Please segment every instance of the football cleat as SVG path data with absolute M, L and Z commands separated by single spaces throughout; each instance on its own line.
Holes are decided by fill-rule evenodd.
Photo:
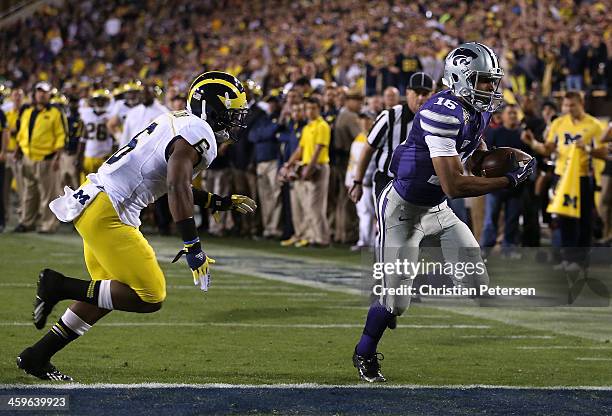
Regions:
M 53 275 L 59 275 L 59 273 L 49 269 L 45 269 L 40 272 L 37 284 L 37 294 L 34 303 L 33 318 L 34 324 L 37 329 L 41 329 L 45 326 L 48 316 L 52 311 L 53 307 L 59 302 L 52 295 L 52 291 L 55 280 Z
M 26 373 L 42 380 L 60 381 L 64 381 L 68 382 L 73 381 L 72 377 L 64 374 L 48 361 L 41 365 L 36 365 L 28 356 L 30 353 L 30 348 L 26 348 L 16 359 L 17 366 Z
M 370 357 L 359 356 L 355 351 L 352 358 L 354 366 L 358 371 L 360 379 L 369 383 L 380 382 L 386 382 L 386 378 L 381 374 L 379 361 L 384 360 L 384 355 L 381 353 L 376 353 Z

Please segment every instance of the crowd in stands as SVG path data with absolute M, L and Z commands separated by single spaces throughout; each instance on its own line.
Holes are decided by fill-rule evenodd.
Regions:
M 90 83 L 100 82 L 107 86 L 118 80 L 153 77 L 184 87 L 194 74 L 206 69 L 224 70 L 244 79 L 253 79 L 267 92 L 294 82 L 300 77 L 305 63 L 310 63 L 307 76 L 318 79 L 315 84 L 332 81 L 340 85 L 363 87 L 367 96 L 379 94 L 391 84 L 403 92 L 411 73 L 421 69 L 439 82 L 444 56 L 461 41 L 477 40 L 490 46 L 496 51 L 507 74 L 503 82 L 520 95 L 534 88 L 546 95 L 561 89 L 607 89 L 611 80 L 610 55 L 612 51 L 611 14 L 606 1 L 539 0 L 431 1 L 371 1 L 366 4 L 358 0 L 308 1 L 254 0 L 197 1 L 123 0 L 109 2 L 65 0 L 61 7 L 46 6 L 29 18 L 4 28 L 0 40 L 0 77 L 25 88 L 44 78 L 59 88 L 67 81 Z
M 292 2 L 286 1 L 239 1 L 165 2 L 148 0 L 106 2 L 66 0 L 61 8 L 45 6 L 31 17 L 7 27 L 0 36 L 0 80 L 4 88 L 5 136 L 0 157 L 4 207 L 8 207 L 10 193 L 18 195 L 20 217 L 16 231 L 54 232 L 58 226 L 47 215 L 45 204 L 67 184 L 75 185 L 87 156 L 77 144 L 106 134 L 118 147 L 128 126 L 137 132 L 148 124 L 143 115 L 185 108 L 185 93 L 193 76 L 206 70 L 224 70 L 238 76 L 246 86 L 251 107 L 246 127 L 234 145 L 222 144 L 217 158 L 196 185 L 218 194 L 240 193 L 258 199 L 258 216 L 238 217 L 223 212 L 218 221 L 202 212 L 202 226 L 212 235 L 237 235 L 280 240 L 282 245 L 326 247 L 332 243 L 348 243 L 356 248 L 374 245 L 374 205 L 358 207 L 349 199 L 350 178 L 374 120 L 383 111 L 403 103 L 412 76 L 423 71 L 439 89 L 445 55 L 460 42 L 477 39 L 495 49 L 507 74 L 502 81 L 508 104 L 494 116 L 486 138 L 489 145 L 518 147 L 539 158 L 538 175 L 517 190 L 451 202 L 454 210 L 469 225 L 484 247 L 494 246 L 499 239 L 504 247 L 539 245 L 542 219 L 554 230 L 577 233 L 573 225 L 559 226 L 547 211 L 550 190 L 562 176 L 553 169 L 559 164 L 556 149 L 545 145 L 554 119 L 569 112 L 568 101 L 585 109 L 582 95 L 611 90 L 612 19 L 604 1 L 426 1 L 410 2 L 379 1 L 366 3 L 353 0 Z M 607 244 L 612 240 L 612 162 L 589 163 L 588 170 L 579 174 L 597 180 L 597 199 L 588 215 L 588 234 Z M 80 117 L 84 109 L 96 105 L 92 98 L 99 90 L 109 90 L 104 131 L 89 132 Z M 33 113 L 48 111 L 53 122 L 41 128 L 46 137 L 39 153 L 24 148 L 29 139 L 26 124 Z M 163 235 L 173 231 L 165 201 L 157 202 L 149 217 Z M 130 83 L 137 99 L 119 118 L 119 102 L 126 102 Z M 569 90 L 582 92 L 554 100 L 553 93 Z M 603 141 L 611 139 L 603 124 L 596 140 Z M 5 209 L 0 222 L 2 227 L 11 209 Z M 500 211 L 504 210 L 503 231 L 499 228 Z

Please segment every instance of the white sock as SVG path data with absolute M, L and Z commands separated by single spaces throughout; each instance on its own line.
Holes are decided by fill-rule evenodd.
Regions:
M 85 322 L 77 315 L 70 309 L 67 309 L 63 315 L 61 319 L 65 325 L 78 335 L 80 336 L 86 333 L 92 326 Z
M 109 310 L 113 310 L 113 304 L 111 294 L 111 280 L 102 280 L 100 285 L 98 297 L 98 307 Z

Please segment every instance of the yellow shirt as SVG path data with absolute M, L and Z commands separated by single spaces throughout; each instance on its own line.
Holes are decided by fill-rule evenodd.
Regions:
M 329 124 L 321 117 L 318 118 L 308 123 L 303 129 L 299 144 L 302 149 L 302 164 L 309 164 L 318 145 L 322 145 L 323 147 L 319 154 L 317 161 L 318 164 L 329 164 L 329 148 L 331 137 L 331 130 Z
M 555 143 L 556 147 L 557 159 L 555 165 L 555 174 L 560 175 L 564 173 L 567 160 L 569 154 L 576 141 L 581 140 L 585 145 L 590 146 L 594 149 L 602 146 L 601 139 L 603 128 L 600 122 L 593 116 L 586 114 L 580 121 L 576 123 L 572 120 L 570 115 L 566 114 L 555 119 L 551 125 L 546 140 L 547 143 Z M 589 176 L 591 159 L 590 155 L 585 151 L 581 149 L 576 149 L 576 153 L 580 161 L 579 176 Z
M 24 110 L 20 119 L 20 127 L 17 136 L 17 141 L 25 156 L 34 161 L 40 161 L 51 155 L 64 147 L 66 136 L 66 120 L 64 114 L 56 106 L 48 105 L 42 111 L 37 111 L 34 106 L 28 108 Z
M 7 123 L 7 127 L 9 131 L 9 140 L 7 148 L 8 151 L 14 151 L 16 148 L 17 139 L 16 141 L 17 134 L 16 133 L 19 118 L 20 108 L 14 108 L 6 113 Z

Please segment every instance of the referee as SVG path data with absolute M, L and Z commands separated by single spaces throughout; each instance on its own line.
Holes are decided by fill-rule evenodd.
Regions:
M 373 179 L 374 185 L 374 195 L 376 200 L 384 188 L 393 178 L 393 174 L 389 171 L 393 150 L 408 137 L 415 114 L 433 93 L 434 85 L 432 78 L 423 72 L 417 72 L 410 77 L 406 93 L 406 103 L 396 105 L 380 113 L 370 131 L 367 138 L 367 143 L 358 164 L 354 182 L 349 193 L 351 200 L 356 203 L 360 200 L 363 194 L 362 182 L 367 168 L 374 155 L 376 168 Z

